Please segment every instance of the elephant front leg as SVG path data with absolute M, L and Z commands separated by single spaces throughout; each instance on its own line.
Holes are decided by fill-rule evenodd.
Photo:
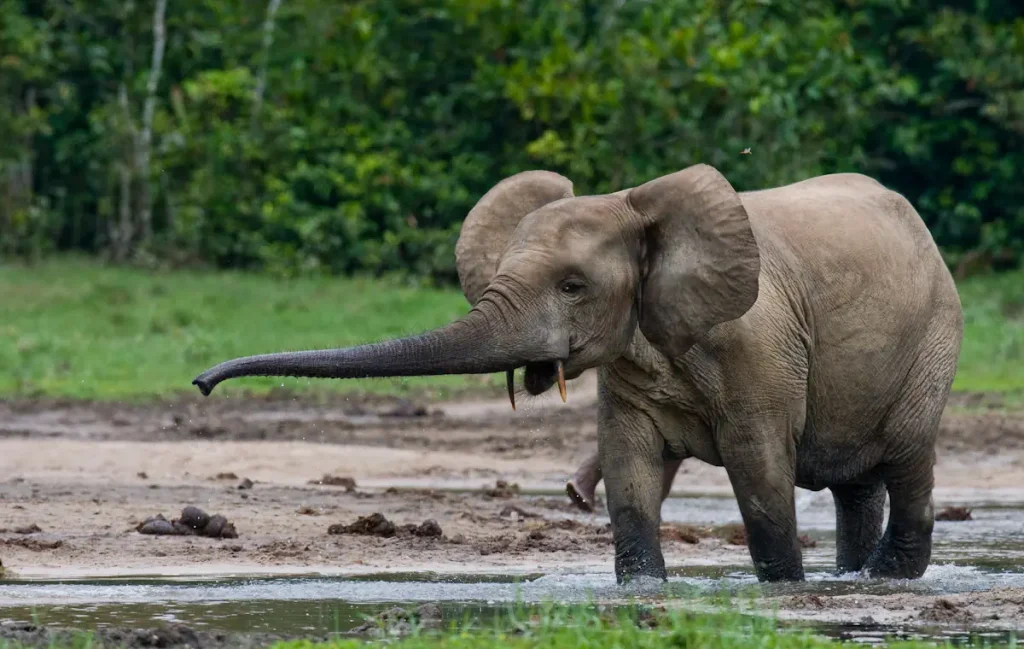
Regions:
M 572 503 L 585 512 L 592 512 L 595 506 L 596 498 L 595 494 L 597 485 L 602 479 L 600 463 L 600 452 L 595 452 L 586 458 L 566 484 L 566 491 Z M 662 480 L 662 501 L 669 496 L 676 474 L 684 459 L 676 457 L 667 457 L 664 461 Z
M 759 582 L 802 581 L 804 577 L 801 552 L 798 539 L 794 497 L 795 483 L 795 467 L 781 442 L 773 443 L 768 439 L 778 439 L 776 435 L 768 436 L 742 434 L 728 438 L 722 457 L 735 493 L 747 535 L 748 547 Z
M 664 467 L 663 455 L 664 441 L 651 420 L 644 414 L 630 407 L 604 400 L 601 405 L 598 428 L 600 463 L 606 489 L 608 509 L 612 524 L 615 549 L 615 569 L 617 581 L 621 584 L 642 575 L 664 580 L 667 576 L 659 536 Z

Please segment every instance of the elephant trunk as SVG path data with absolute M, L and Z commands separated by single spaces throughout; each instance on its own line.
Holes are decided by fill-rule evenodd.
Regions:
M 231 378 L 251 376 L 276 376 L 326 378 L 359 378 L 493 373 L 510 370 L 536 360 L 554 360 L 562 356 L 556 351 L 540 349 L 521 333 L 510 327 L 497 327 L 491 324 L 495 319 L 490 318 L 478 307 L 462 318 L 441 328 L 410 337 L 346 348 L 265 354 L 240 358 L 224 362 L 200 374 L 192 382 L 207 397 L 218 383 Z

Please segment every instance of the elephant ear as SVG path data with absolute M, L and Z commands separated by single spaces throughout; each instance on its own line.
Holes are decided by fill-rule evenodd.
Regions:
M 463 292 L 470 304 L 475 305 L 495 274 L 502 253 L 512 234 L 524 216 L 549 203 L 573 196 L 573 186 L 570 180 L 556 173 L 545 171 L 526 171 L 504 179 L 487 192 L 477 203 L 464 220 L 455 249 L 457 271 Z
M 717 324 L 738 318 L 748 311 L 757 299 L 759 289 L 760 255 L 745 209 L 738 194 L 724 176 L 711 166 L 700 164 L 654 180 L 632 189 L 626 199 L 643 218 L 646 234 L 646 270 L 640 292 L 639 326 L 644 336 L 664 353 L 672 357 L 680 357 L 704 334 Z

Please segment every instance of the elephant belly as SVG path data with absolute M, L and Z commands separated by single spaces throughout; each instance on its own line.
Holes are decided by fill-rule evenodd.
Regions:
M 877 481 L 878 471 L 884 460 L 885 448 L 881 443 L 860 444 L 856 443 L 822 443 L 822 440 L 814 439 L 797 446 L 796 486 L 814 491 L 838 485 L 865 484 Z M 847 431 L 850 439 L 855 437 L 854 431 Z
M 830 361 L 827 366 L 832 369 L 824 376 L 812 370 L 808 387 L 807 415 L 803 432 L 796 444 L 796 475 L 798 486 L 809 488 L 872 482 L 876 471 L 891 453 L 908 444 L 928 443 L 928 440 L 901 439 L 886 424 L 887 415 L 899 400 L 906 398 L 907 376 L 913 364 L 913 357 L 904 358 L 896 349 L 891 353 L 865 353 L 858 358 L 841 361 Z M 864 370 L 871 367 L 893 369 L 872 373 Z

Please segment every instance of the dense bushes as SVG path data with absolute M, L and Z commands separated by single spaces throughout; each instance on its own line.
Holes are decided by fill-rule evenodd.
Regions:
M 180 3 L 163 0 L 0 0 L 0 255 L 76 247 L 124 258 L 185 260 L 292 272 L 321 269 L 336 272 L 403 270 L 448 282 L 454 277 L 452 248 L 462 218 L 477 198 L 502 176 L 527 168 L 549 168 L 571 176 L 579 193 L 615 190 L 700 161 L 717 165 L 739 189 L 759 188 L 831 171 L 858 170 L 874 175 L 914 200 L 953 263 L 1008 264 L 1024 254 L 1024 13 L 1014 0 L 899 1 L 627 0 L 364 0 L 330 4 L 312 0 L 270 0 L 266 5 L 210 0 Z

